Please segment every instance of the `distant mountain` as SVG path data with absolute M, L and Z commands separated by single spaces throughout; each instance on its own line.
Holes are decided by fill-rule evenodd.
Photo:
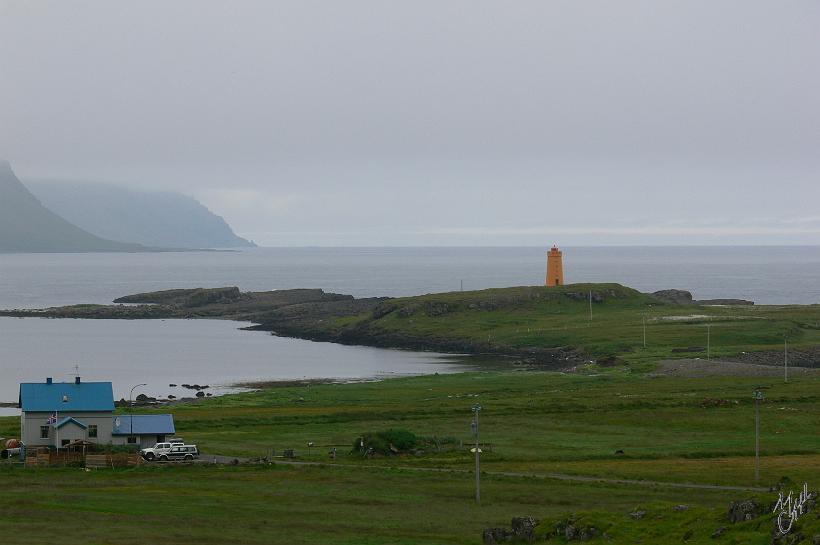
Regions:
M 150 250 L 141 245 L 116 242 L 96 236 L 74 225 L 45 207 L 41 203 L 17 178 L 8 162 L 0 160 L 0 252 L 134 252 Z
M 45 206 L 83 229 L 101 237 L 163 248 L 224 248 L 253 247 L 253 243 L 236 235 L 223 218 L 215 214 L 192 197 L 172 192 L 151 192 L 134 190 L 112 185 L 71 181 L 41 180 L 27 180 L 26 184 Z

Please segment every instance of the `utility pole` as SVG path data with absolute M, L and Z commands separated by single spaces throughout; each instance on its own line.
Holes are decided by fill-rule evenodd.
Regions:
M 643 335 L 643 347 L 646 348 L 646 316 L 642 317 Z
M 788 351 L 787 338 L 784 338 L 784 381 L 788 383 Z
M 472 426 L 475 437 L 475 446 L 474 450 L 475 454 L 475 499 L 477 504 L 480 505 L 480 452 L 481 454 L 479 439 L 479 413 L 482 407 L 478 404 L 474 404 L 472 408 L 474 415 L 474 419 L 472 423 Z
M 760 422 L 759 405 L 764 398 L 762 390 L 757 390 L 754 392 L 755 408 L 755 482 L 757 483 L 759 480 L 760 467 L 759 448 Z
M 711 324 L 707 324 L 707 360 L 711 360 L 710 332 L 711 328 Z
M 460 291 L 463 292 L 463 280 L 464 279 L 460 280 Z
M 589 317 L 590 323 L 592 320 L 592 292 L 590 289 L 589 294 Z
M 133 393 L 136 388 L 148 385 L 143 383 L 144 384 L 139 384 L 132 387 L 129 396 L 129 409 L 130 417 L 129 415 L 130 426 L 129 437 L 127 441 L 130 441 L 133 436 Z M 138 451 L 140 446 L 137 446 Z

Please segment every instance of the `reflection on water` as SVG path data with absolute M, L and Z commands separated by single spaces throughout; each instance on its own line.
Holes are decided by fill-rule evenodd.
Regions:
M 350 346 L 277 337 L 267 333 L 241 330 L 247 323 L 218 320 L 76 320 L 0 318 L 0 402 L 17 401 L 19 383 L 42 381 L 51 376 L 56 381 L 72 381 L 77 366 L 84 381 L 113 381 L 115 397 L 127 399 L 132 386 L 143 383 L 148 385 L 136 389 L 133 395 L 192 397 L 195 392 L 179 386 L 183 384 L 209 385 L 207 392 L 215 395 L 235 390 L 230 386 L 238 382 L 311 378 L 358 379 L 433 373 L 446 373 L 469 369 L 462 360 L 440 354 Z M 0 408 L 0 414 L 16 414 L 16 409 Z

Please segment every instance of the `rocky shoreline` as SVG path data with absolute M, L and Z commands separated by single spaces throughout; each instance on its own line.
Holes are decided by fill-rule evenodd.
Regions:
M 453 312 L 514 311 L 550 300 L 598 304 L 632 297 L 647 304 L 696 306 L 719 305 L 754 305 L 751 301 L 728 299 L 694 300 L 690 292 L 682 290 L 665 290 L 646 295 L 613 283 L 574 288 L 570 285 L 558 292 L 546 292 L 543 287 L 521 287 L 473 292 L 464 300 L 454 300 L 451 294 L 439 294 L 440 298 L 355 298 L 350 295 L 331 293 L 318 289 L 295 289 L 264 292 L 241 292 L 238 287 L 178 289 L 130 295 L 116 299 L 112 305 L 77 305 L 40 309 L 0 310 L 0 316 L 101 319 L 187 319 L 196 318 L 223 319 L 251 322 L 249 330 L 264 331 L 280 336 L 351 345 L 475 355 L 512 356 L 527 364 L 554 369 L 573 368 L 596 359 L 572 346 L 512 345 L 498 342 L 489 335 L 454 334 L 444 329 L 430 331 L 409 327 L 404 330 L 380 325 L 389 314 L 412 324 L 416 316 L 438 318 Z M 745 353 L 731 359 L 736 362 L 775 365 L 782 363 L 783 353 L 771 350 Z M 820 347 L 793 351 L 789 359 L 793 366 L 820 367 Z M 672 347 L 671 353 L 703 351 L 702 347 Z
M 515 356 L 536 364 L 552 367 L 568 367 L 589 361 L 589 356 L 569 347 L 513 349 L 488 342 L 440 337 L 426 335 L 422 337 L 381 330 L 374 330 L 362 324 L 339 328 L 328 327 L 331 321 L 371 313 L 376 318 L 395 310 L 387 297 L 357 299 L 350 295 L 327 293 L 320 289 L 296 289 L 267 292 L 242 292 L 236 287 L 167 290 L 126 296 L 116 299 L 113 305 L 77 305 L 30 310 L 24 309 L 0 310 L 0 316 L 99 319 L 183 319 L 198 318 L 225 319 L 252 322 L 248 330 L 267 331 L 277 335 L 314 341 L 419 351 L 430 351 L 460 354 L 485 354 Z

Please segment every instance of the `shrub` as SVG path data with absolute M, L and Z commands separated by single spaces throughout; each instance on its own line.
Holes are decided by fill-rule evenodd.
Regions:
M 404 429 L 391 429 L 386 431 L 376 432 L 369 432 L 362 435 L 355 440 L 353 444 L 353 448 L 354 452 L 368 451 L 370 449 L 377 453 L 388 455 L 410 450 L 414 448 L 418 445 L 419 441 L 418 437 L 413 433 Z

